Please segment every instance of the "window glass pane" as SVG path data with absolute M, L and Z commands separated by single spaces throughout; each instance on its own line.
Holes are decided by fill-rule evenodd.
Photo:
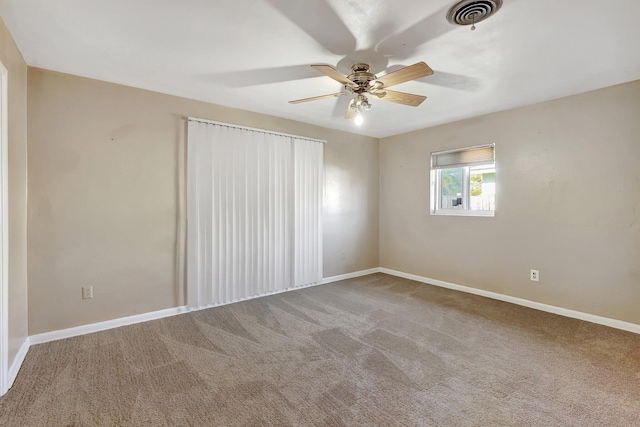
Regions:
M 451 168 L 449 169 L 443 169 L 440 171 L 441 175 L 441 209 L 462 209 L 463 178 L 463 168 Z
M 495 210 L 495 167 L 491 166 L 470 167 L 470 210 L 482 210 L 484 211 Z

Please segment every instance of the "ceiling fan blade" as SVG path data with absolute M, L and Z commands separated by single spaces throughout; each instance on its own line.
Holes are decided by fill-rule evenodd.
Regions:
M 352 86 L 353 88 L 358 86 L 350 80 L 343 74 L 333 67 L 328 65 L 314 64 L 311 67 L 331 78 L 339 82 L 344 85 Z
M 388 87 L 412 80 L 431 75 L 435 72 L 424 62 L 420 62 L 413 65 L 400 69 L 375 80 L 383 83 L 384 87 Z
M 337 97 L 336 101 L 332 101 L 334 105 L 331 114 L 331 118 L 336 119 L 343 118 L 345 111 L 351 100 L 351 98 L 347 96 Z
M 301 99 L 290 101 L 288 102 L 291 104 L 295 104 L 313 101 L 323 99 L 341 96 L 345 94 L 344 92 L 340 92 L 338 93 L 330 94 L 319 96 Z
M 420 105 L 426 98 L 426 96 L 405 93 L 401 92 L 393 91 L 385 89 L 384 91 L 386 95 L 378 99 L 401 104 L 416 107 Z
M 351 108 L 352 106 L 355 102 L 355 98 L 351 100 L 347 108 L 347 110 L 345 114 L 345 119 L 349 119 L 353 118 L 356 114 L 355 110 L 354 110 Z

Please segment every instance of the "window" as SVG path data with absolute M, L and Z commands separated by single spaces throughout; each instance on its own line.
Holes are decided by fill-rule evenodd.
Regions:
M 496 193 L 495 148 L 493 144 L 490 145 L 431 153 L 431 213 L 438 215 L 494 216 Z

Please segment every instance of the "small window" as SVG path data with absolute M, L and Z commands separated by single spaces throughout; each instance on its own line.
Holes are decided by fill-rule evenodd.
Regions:
M 493 144 L 490 145 L 431 153 L 431 213 L 438 215 L 494 216 L 496 192 L 495 148 Z

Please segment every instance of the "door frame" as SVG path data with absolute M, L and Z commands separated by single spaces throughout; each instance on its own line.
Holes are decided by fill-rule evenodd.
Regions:
M 9 385 L 9 363 L 8 359 L 9 343 L 9 319 L 8 312 L 9 308 L 8 299 L 9 295 L 8 282 L 8 109 L 8 72 L 5 66 L 0 61 L 0 396 L 7 392 Z

